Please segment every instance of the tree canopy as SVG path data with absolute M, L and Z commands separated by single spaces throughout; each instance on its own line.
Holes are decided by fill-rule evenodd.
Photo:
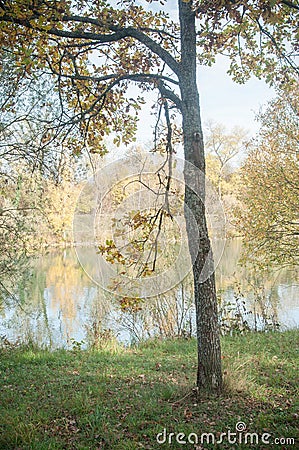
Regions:
M 137 84 L 143 90 L 158 88 L 162 97 L 169 98 L 177 108 L 182 108 L 178 87 L 184 62 L 180 46 L 180 25 L 169 17 L 168 2 L 124 0 L 116 3 L 103 0 L 95 0 L 91 2 L 73 1 L 17 0 L 12 2 L 4 0 L 0 4 L 0 17 L 1 21 L 0 38 L 4 54 L 12 54 L 15 69 L 10 82 L 16 85 L 22 80 L 49 75 L 54 77 L 55 88 L 59 93 L 61 114 L 55 128 L 60 140 L 63 126 L 70 131 L 79 130 L 89 148 L 100 153 L 106 151 L 103 136 L 113 132 L 116 143 L 129 143 L 133 139 L 137 124 L 137 115 L 143 100 L 140 95 L 133 98 L 125 95 L 131 83 Z M 260 78 L 264 77 L 270 83 L 292 86 L 298 74 L 295 58 L 298 48 L 298 19 L 299 7 L 297 1 L 270 0 L 266 1 L 215 1 L 202 0 L 190 2 L 197 19 L 196 32 L 197 56 L 200 63 L 212 65 L 218 53 L 229 56 L 231 63 L 229 71 L 235 81 L 244 82 L 253 74 Z M 70 137 L 70 142 L 79 150 L 82 144 Z
M 282 265 L 296 266 L 299 262 L 298 246 L 299 240 L 299 182 L 298 175 L 299 171 L 298 146 L 299 141 L 298 100 L 298 88 L 287 96 L 282 95 L 269 103 L 267 109 L 260 114 L 261 128 L 258 139 L 254 143 L 241 171 L 241 189 L 239 195 L 241 207 L 238 213 L 239 217 L 239 231 L 244 235 L 245 251 L 244 259 L 262 266 L 273 265 Z

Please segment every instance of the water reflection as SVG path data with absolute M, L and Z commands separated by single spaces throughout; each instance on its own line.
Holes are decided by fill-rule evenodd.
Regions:
M 29 271 L 21 277 L 15 289 L 16 299 L 7 296 L 0 309 L 0 336 L 5 336 L 10 341 L 29 340 L 54 347 L 71 347 L 74 341 L 78 342 L 101 338 L 113 333 L 120 341 L 131 342 L 157 334 L 168 336 L 194 332 L 194 309 L 192 299 L 192 285 L 188 280 L 176 290 L 151 300 L 147 300 L 140 311 L 120 311 L 118 301 L 111 295 L 104 292 L 88 278 L 78 262 L 73 248 L 49 253 L 33 260 Z M 259 328 L 261 318 L 266 317 L 271 324 L 278 323 L 284 328 L 299 326 L 299 288 L 298 271 L 285 269 L 271 274 L 253 272 L 238 266 L 242 242 L 235 240 L 228 243 L 219 266 L 217 268 L 216 275 L 219 297 L 227 315 L 229 308 L 236 314 L 236 302 L 243 309 L 251 327 Z M 86 249 L 86 259 L 88 261 L 89 249 Z
M 270 271 L 266 269 L 262 270 L 255 270 L 243 267 L 239 263 L 241 252 L 242 242 L 238 239 L 234 239 L 227 244 L 220 264 L 216 271 L 216 279 L 222 303 L 237 302 L 245 304 L 249 323 L 252 328 L 259 329 L 267 323 L 275 328 L 275 324 L 278 324 L 280 329 L 291 328 L 295 327 L 299 325 L 299 273 L 298 268 L 284 268 L 280 270 Z

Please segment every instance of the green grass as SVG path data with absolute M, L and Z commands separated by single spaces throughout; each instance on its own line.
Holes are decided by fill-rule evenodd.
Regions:
M 205 444 L 201 445 L 172 443 L 158 444 L 155 436 L 166 428 L 167 432 L 183 433 L 187 436 L 192 432 L 198 434 L 212 432 L 216 437 L 229 429 L 234 432 L 237 421 L 246 422 L 248 432 L 271 433 L 271 439 L 282 437 L 298 437 L 298 358 L 299 330 L 282 333 L 253 333 L 242 336 L 224 337 L 222 343 L 226 391 L 219 397 L 198 397 L 194 388 L 196 372 L 196 342 L 192 340 L 152 341 L 131 349 L 116 348 L 112 351 L 59 351 L 51 352 L 37 349 L 8 347 L 0 350 L 0 401 L 0 449 L 38 449 L 111 449 L 115 450 L 172 448 L 183 449 L 219 448 L 223 449 L 244 448 L 296 448 L 296 445 L 236 445 L 225 441 L 221 444 Z

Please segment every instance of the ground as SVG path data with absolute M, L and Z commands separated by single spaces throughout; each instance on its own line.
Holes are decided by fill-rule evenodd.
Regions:
M 33 346 L 4 346 L 0 351 L 0 414 L 0 449 L 44 450 L 53 449 L 110 449 L 117 450 L 142 449 L 187 449 L 298 448 L 298 371 L 299 329 L 282 333 L 252 333 L 222 338 L 225 391 L 221 396 L 209 396 L 199 395 L 194 387 L 196 376 L 196 340 L 177 339 L 162 341 L 149 341 L 135 348 L 126 349 L 114 344 L 103 345 L 101 349 L 85 351 L 76 346 L 72 351 L 52 351 L 38 349 Z M 227 436 L 244 426 L 241 421 L 247 426 L 244 433 L 237 433 L 238 444 L 234 443 L 234 435 Z M 247 437 L 249 443 L 245 444 L 245 432 L 249 433 Z M 294 445 L 290 438 L 297 439 Z

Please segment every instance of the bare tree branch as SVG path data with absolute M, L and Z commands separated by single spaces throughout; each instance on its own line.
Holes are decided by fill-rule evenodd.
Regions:
M 281 3 L 291 8 L 295 9 L 299 11 L 299 6 L 290 1 L 286 0 L 282 0 Z

